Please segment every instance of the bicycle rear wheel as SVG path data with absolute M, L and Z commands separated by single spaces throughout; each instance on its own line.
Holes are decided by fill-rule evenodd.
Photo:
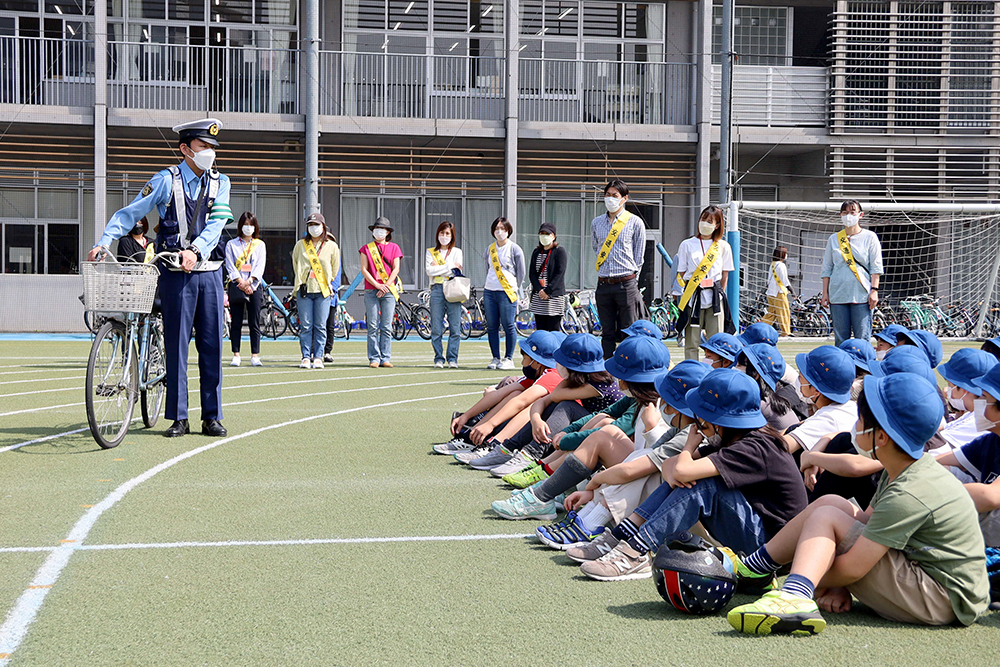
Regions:
M 431 340 L 431 326 L 432 318 L 430 310 L 424 306 L 415 306 L 412 312 L 413 316 L 412 320 L 418 334 L 423 340 Z
M 396 310 L 393 317 L 392 328 L 392 337 L 396 340 L 401 340 L 405 339 L 407 331 L 407 324 L 398 310 Z
M 462 309 L 460 325 L 461 329 L 460 333 L 463 340 L 469 339 L 471 335 L 473 326 L 472 316 L 469 310 L 463 306 Z
M 481 299 L 475 309 L 470 310 L 471 320 L 471 325 L 470 334 L 472 338 L 478 339 L 483 337 L 487 332 L 485 313 Z
M 151 322 L 148 348 L 143 380 L 143 384 L 146 388 L 141 390 L 140 401 L 143 422 L 146 428 L 152 428 L 157 422 L 161 413 L 165 392 L 165 354 L 159 320 L 155 319 Z M 152 385 L 148 384 L 151 380 L 155 381 Z
M 108 449 L 118 446 L 128 432 L 136 400 L 138 379 L 136 354 L 128 354 L 125 326 L 120 322 L 108 320 L 99 330 L 93 343 L 88 362 L 85 385 L 86 407 L 88 422 L 92 435 L 101 448 Z
M 536 328 L 536 324 L 534 314 L 530 309 L 523 309 L 516 314 L 515 321 L 515 327 L 518 335 L 526 337 L 535 332 Z
M 288 326 L 286 316 L 271 303 L 265 308 L 260 311 L 259 321 L 260 329 L 262 335 L 270 338 L 275 339 L 286 333 Z

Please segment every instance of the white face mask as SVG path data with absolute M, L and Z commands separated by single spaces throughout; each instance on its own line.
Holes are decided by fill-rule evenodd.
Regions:
M 378 228 L 372 232 L 374 238 L 378 241 L 383 241 L 386 237 L 388 235 L 388 231 L 384 229 Z
M 556 368 L 557 373 L 562 379 L 566 379 L 568 376 L 568 369 L 561 364 L 557 363 Z
M 610 214 L 617 211 L 621 208 L 623 200 L 621 197 L 605 197 L 604 202 L 607 209 Z
M 309 235 L 314 238 L 317 238 L 322 235 L 323 231 L 323 227 L 320 225 L 309 225 L 307 228 Z
M 699 234 L 703 236 L 710 236 L 714 233 L 715 229 L 715 224 L 709 221 L 703 220 L 699 220 L 698 226 Z
M 954 393 L 958 387 L 953 386 L 948 389 L 947 394 L 949 405 L 956 410 L 964 413 L 966 410 L 964 402 L 964 398 L 955 398 Z
M 548 234 L 540 234 L 538 239 L 543 246 L 547 246 L 554 242 L 555 236 Z
M 498 227 L 495 231 L 494 238 L 498 241 L 503 241 L 508 238 L 508 234 L 506 230 Z
M 874 432 L 874 428 L 867 429 L 863 431 L 857 431 L 855 426 L 851 433 L 851 442 L 858 454 L 867 458 L 872 459 L 874 458 L 873 454 L 873 450 L 866 450 L 860 447 L 857 442 L 857 438 L 862 435 Z
M 886 357 L 888 350 L 879 350 L 881 351 L 876 351 L 876 360 L 882 361 L 880 360 L 882 360 Z
M 986 399 L 974 399 L 974 409 L 975 427 L 978 432 L 988 431 L 994 428 L 998 422 L 990 421 L 985 415 L 985 410 L 987 406 L 987 402 Z
M 441 246 L 446 246 L 450 244 L 452 240 L 452 236 L 448 234 L 442 234 L 438 236 L 438 241 Z
M 215 161 L 216 155 L 214 149 L 209 148 L 198 152 L 194 153 L 192 159 L 196 167 L 203 171 L 209 170 Z
M 254 227 L 251 225 L 243 225 L 242 228 L 243 235 L 244 235 L 249 237 L 253 235 L 254 231 Z
M 856 214 L 841 214 L 841 220 L 844 227 L 851 227 L 857 225 L 860 219 L 860 215 Z

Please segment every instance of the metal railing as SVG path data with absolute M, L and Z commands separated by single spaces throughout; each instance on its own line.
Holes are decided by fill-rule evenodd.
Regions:
M 293 50 L 141 43 L 109 43 L 108 93 L 109 105 L 119 108 L 289 114 L 298 113 L 297 88 L 297 51 Z
M 828 121 L 829 71 L 826 67 L 778 66 L 754 65 L 736 65 L 733 69 L 733 117 L 736 124 L 743 126 L 788 127 L 825 127 Z M 721 67 L 713 66 L 713 95 L 712 104 L 713 122 L 718 123 L 720 116 Z
M 51 105 L 80 107 L 94 105 L 94 42 L 56 38 L 43 38 L 0 36 L 0 103 L 9 104 Z

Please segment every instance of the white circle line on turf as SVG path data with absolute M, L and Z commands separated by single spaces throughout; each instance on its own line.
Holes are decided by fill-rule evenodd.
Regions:
M 402 536 L 380 537 L 343 538 L 288 539 L 284 540 L 200 541 L 158 543 L 135 543 L 80 545 L 76 550 L 85 551 L 102 551 L 156 549 L 214 548 L 225 547 L 340 545 L 396 543 L 468 541 L 480 541 L 532 538 L 536 533 L 520 533 L 518 534 L 478 534 L 435 536 Z M 26 553 L 55 551 L 61 547 L 0 547 L 0 553 Z
M 126 494 L 145 481 L 185 460 L 228 443 L 269 431 L 325 418 L 383 407 L 474 395 L 480 392 L 459 393 L 367 405 L 281 422 L 224 438 L 178 455 L 121 484 L 103 499 L 85 512 L 58 547 L 53 549 L 39 568 L 27 589 L 21 594 L 0 628 L 0 655 L 8 656 L 0 659 L 0 667 L 4 667 L 9 664 L 10 658 L 22 642 L 49 592 L 58 580 L 73 553 L 79 549 L 99 518 L 121 500 Z

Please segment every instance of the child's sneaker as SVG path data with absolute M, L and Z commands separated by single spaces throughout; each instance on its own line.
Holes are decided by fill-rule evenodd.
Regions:
M 573 510 L 563 522 L 535 529 L 541 542 L 554 549 L 563 551 L 590 543 L 599 535 L 605 531 L 605 527 L 601 526 L 597 531 L 592 533 L 586 530 L 577 520 L 577 513 Z
M 512 458 L 512 453 L 501 444 L 497 444 L 488 454 L 478 459 L 470 461 L 469 465 L 474 469 L 488 471 L 506 462 Z
M 518 472 L 536 463 L 524 450 L 521 450 L 509 460 L 501 465 L 490 470 L 491 475 L 500 478 L 510 474 Z
M 590 578 L 600 581 L 619 581 L 652 578 L 652 565 L 649 553 L 640 554 L 626 542 L 620 542 L 612 551 L 595 560 L 586 562 L 580 565 L 581 572 Z
M 520 489 L 526 488 L 549 477 L 548 473 L 544 469 L 541 465 L 535 464 L 518 472 L 507 475 L 502 478 L 503 481 L 510 485 Z
M 470 461 L 486 456 L 491 450 L 495 443 L 492 441 L 488 441 L 471 450 L 458 452 L 453 455 L 456 460 L 464 464 L 469 464 Z
M 588 544 L 571 548 L 566 551 L 567 557 L 578 563 L 583 563 L 596 560 L 609 553 L 619 544 L 619 540 L 614 536 L 610 530 L 606 530 Z
M 557 517 L 557 509 L 554 501 L 539 501 L 529 489 L 522 493 L 513 496 L 507 500 L 496 501 L 492 502 L 492 508 L 497 515 L 504 519 L 513 520 L 533 519 L 552 520 Z
M 777 588 L 777 577 L 772 573 L 761 575 L 750 570 L 743 562 L 743 554 L 738 554 L 731 549 L 723 546 L 719 549 L 728 556 L 733 566 L 733 570 L 737 577 L 737 591 L 742 593 L 755 594 L 762 594 Z
M 476 447 L 462 438 L 455 438 L 446 443 L 434 445 L 433 451 L 438 454 L 453 456 L 457 453 L 462 452 L 471 452 Z
M 734 629 L 747 634 L 766 635 L 774 633 L 786 633 L 803 636 L 817 634 L 825 628 L 826 624 L 815 601 L 779 590 L 764 593 L 760 599 L 753 603 L 736 607 L 728 613 L 727 619 Z

